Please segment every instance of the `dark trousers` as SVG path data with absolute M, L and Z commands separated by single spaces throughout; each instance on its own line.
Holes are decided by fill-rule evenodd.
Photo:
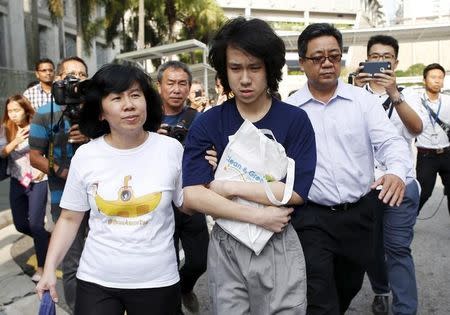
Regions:
M 139 289 L 121 289 L 104 287 L 94 283 L 84 281 L 77 279 L 77 298 L 74 315 L 123 315 L 126 310 L 126 315 L 145 315 L 149 314 L 156 315 L 176 315 L 181 304 L 180 289 L 178 283 L 174 285 L 166 287 Z
M 174 241 L 178 263 L 179 261 L 179 241 L 181 240 L 182 245 L 185 256 L 185 260 L 184 264 L 180 270 L 180 277 L 181 293 L 187 293 L 192 291 L 198 278 L 206 271 L 207 263 L 207 254 L 209 239 L 209 235 L 207 227 L 205 215 L 200 213 L 197 213 L 191 216 L 185 214 L 174 207 L 175 225 Z
M 447 151 L 441 154 L 431 153 L 422 153 L 418 152 L 417 157 L 417 166 L 416 164 L 417 177 L 422 189 L 420 198 L 419 211 L 432 194 L 436 180 L 437 174 L 439 174 L 442 180 L 444 187 L 444 191 L 447 196 L 448 209 L 450 214 L 450 199 L 448 198 L 450 189 L 450 151 Z
M 411 252 L 411 244 L 413 240 L 414 230 L 419 202 L 419 187 L 415 180 L 407 184 L 403 200 L 400 206 L 391 207 L 386 204 L 383 213 L 383 220 L 376 220 L 376 233 L 375 246 L 376 256 L 372 265 L 367 272 L 374 292 L 378 294 L 388 293 L 390 288 L 393 297 L 392 304 L 392 308 L 393 314 L 416 314 L 418 302 L 414 262 Z M 378 245 L 384 240 L 384 247 Z
M 298 212 L 293 220 L 294 226 L 299 236 L 305 255 L 307 278 L 307 296 L 308 306 L 307 315 L 326 314 L 344 314 L 354 297 L 359 291 L 362 285 L 364 274 L 373 257 L 373 237 L 374 211 L 380 211 L 381 203 L 377 198 L 379 191 L 372 191 L 362 198 L 347 210 L 333 210 L 328 207 L 315 204 L 308 202 L 306 206 Z
M 18 231 L 27 235 L 33 238 L 36 254 L 38 267 L 43 267 L 44 265 L 48 247 L 50 235 L 45 229 L 45 216 L 47 197 L 47 181 L 36 183 L 31 183 L 28 188 L 23 187 L 18 180 L 14 178 L 10 178 L 10 203 L 13 220 L 15 226 Z
M 384 243 L 384 209 L 380 209 L 380 211 L 375 211 L 374 238 L 374 258 L 371 264 L 369 264 L 367 272 L 372 288 L 373 292 L 377 294 L 389 294 L 390 290 L 386 263 L 386 259 Z

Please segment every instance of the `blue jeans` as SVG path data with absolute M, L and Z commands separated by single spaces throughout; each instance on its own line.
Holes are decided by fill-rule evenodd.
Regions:
M 18 231 L 27 235 L 33 238 L 36 254 L 38 267 L 43 267 L 44 265 L 49 242 L 50 235 L 45 229 L 44 224 L 47 196 L 47 181 L 36 183 L 31 183 L 28 189 L 21 185 L 17 179 L 12 177 L 10 180 L 10 203 L 13 220 L 15 226 Z
M 412 181 L 406 187 L 404 198 L 400 206 L 396 207 L 386 206 L 384 211 L 383 230 L 386 268 L 390 286 L 393 297 L 392 308 L 393 314 L 400 315 L 407 315 L 416 314 L 418 302 L 415 269 L 410 247 L 413 239 L 414 230 L 420 198 L 418 185 L 416 181 Z M 386 293 L 389 291 L 383 292 L 376 292 L 385 285 L 384 284 L 382 273 L 369 275 L 375 293 Z

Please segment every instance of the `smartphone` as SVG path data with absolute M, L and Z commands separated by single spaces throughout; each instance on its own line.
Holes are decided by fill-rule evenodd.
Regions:
M 365 73 L 369 73 L 373 75 L 375 73 L 381 73 L 385 70 L 390 70 L 391 68 L 391 63 L 387 61 L 375 61 L 371 62 L 363 62 L 359 64 L 363 66 L 363 68 L 361 72 Z
M 195 97 L 199 97 L 202 96 L 202 91 L 200 90 L 196 90 L 195 93 Z

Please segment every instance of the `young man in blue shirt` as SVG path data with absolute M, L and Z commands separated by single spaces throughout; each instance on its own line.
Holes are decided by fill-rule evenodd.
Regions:
M 208 275 L 213 314 L 274 314 L 282 311 L 286 314 L 306 314 L 306 282 L 302 249 L 298 238 L 289 222 L 292 214 L 297 212 L 307 198 L 314 174 L 316 159 L 314 133 L 310 122 L 304 111 L 277 100 L 270 95 L 278 89 L 282 68 L 285 63 L 285 49 L 283 41 L 278 37 L 266 22 L 258 19 L 246 20 L 242 17 L 231 20 L 220 29 L 212 41 L 209 57 L 210 63 L 216 70 L 226 93 L 233 92 L 235 97 L 201 115 L 193 124 L 187 137 L 183 161 L 184 204 L 189 208 L 221 218 L 255 224 L 275 233 L 259 255 L 235 239 L 216 224 L 212 230 L 208 252 Z M 214 147 L 220 160 L 230 135 L 235 134 L 245 119 L 250 120 L 258 129 L 270 129 L 278 142 L 284 146 L 287 155 L 295 161 L 295 172 L 294 191 L 286 207 L 274 207 L 266 196 L 263 184 L 225 181 L 214 181 L 214 173 L 204 156 L 205 151 Z M 281 199 L 285 185 L 281 180 L 269 183 L 277 199 Z M 229 199 L 236 197 L 266 205 L 262 208 L 241 204 Z

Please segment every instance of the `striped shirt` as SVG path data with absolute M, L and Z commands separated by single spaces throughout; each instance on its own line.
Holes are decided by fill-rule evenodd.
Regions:
M 55 164 L 68 168 L 70 164 L 70 161 L 73 156 L 74 152 L 72 144 L 68 143 L 68 136 L 70 125 L 69 121 L 62 115 L 61 106 L 54 104 L 53 107 L 53 128 L 51 125 L 51 106 L 49 102 L 39 108 L 33 118 L 30 127 L 29 141 L 30 149 L 38 150 L 48 157 L 49 155 L 49 149 L 51 130 L 53 130 L 54 144 L 54 160 Z M 65 180 L 55 175 L 48 174 L 48 178 L 51 195 L 51 204 L 59 206 L 60 199 L 65 185 Z
M 43 105 L 48 103 L 52 100 L 51 99 L 52 94 L 44 91 L 40 83 L 37 84 L 27 89 L 23 94 L 32 104 L 33 108 L 36 110 Z

